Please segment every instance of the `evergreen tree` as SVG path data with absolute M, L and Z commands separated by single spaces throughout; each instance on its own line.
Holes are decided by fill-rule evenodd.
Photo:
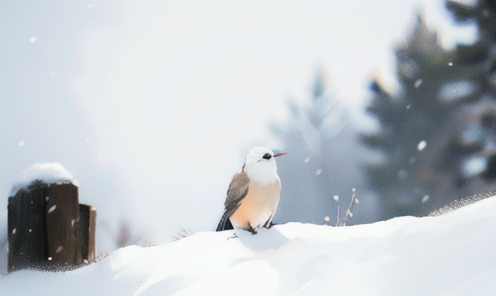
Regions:
M 478 38 L 473 44 L 467 45 L 458 45 L 455 52 L 455 62 L 460 64 L 477 66 L 482 70 L 466 76 L 466 80 L 480 88 L 479 95 L 479 104 L 473 108 L 477 125 L 473 134 L 469 138 L 474 142 L 479 144 L 482 150 L 478 152 L 478 156 L 484 158 L 484 166 L 481 172 L 474 177 L 481 178 L 486 181 L 485 184 L 475 183 L 478 188 L 485 186 L 489 189 L 496 189 L 496 76 L 496 1 L 492 0 L 480 0 L 473 4 L 465 4 L 454 1 L 446 1 L 447 8 L 452 14 L 455 20 L 461 24 L 471 23 L 476 25 L 478 30 Z M 472 160 L 477 160 L 477 157 L 473 157 Z M 488 182 L 494 182 L 489 185 Z M 469 161 L 466 165 L 470 165 Z
M 382 162 L 367 165 L 367 173 L 370 187 L 378 194 L 380 201 L 381 219 L 405 215 L 422 216 L 458 197 L 455 193 L 462 181 L 461 168 L 462 161 L 471 153 L 477 150 L 477 146 L 464 141 L 461 135 L 468 124 L 463 106 L 477 100 L 481 89 L 464 80 L 465 75 L 473 75 L 481 70 L 479 66 L 458 64 L 453 62 L 453 53 L 443 50 L 439 44 L 437 34 L 428 28 L 420 15 L 416 24 L 405 44 L 395 50 L 397 66 L 397 79 L 401 90 L 395 93 L 388 92 L 379 79 L 375 79 L 371 85 L 373 96 L 371 103 L 367 110 L 378 119 L 381 128 L 377 133 L 363 136 L 364 144 L 383 152 Z
M 331 97 L 326 88 L 322 71 L 316 73 L 314 84 L 308 105 L 302 106 L 290 101 L 291 118 L 286 124 L 272 126 L 273 132 L 281 141 L 285 149 L 290 155 L 284 161 L 278 162 L 278 171 L 283 185 L 276 223 L 295 221 L 323 224 L 336 224 L 337 216 L 337 206 L 340 205 L 342 219 L 346 209 L 349 205 L 353 188 L 361 189 L 359 184 L 363 184 L 360 173 L 360 162 L 356 155 L 361 155 L 360 148 L 356 143 L 355 135 L 348 120 L 347 111 L 339 101 Z

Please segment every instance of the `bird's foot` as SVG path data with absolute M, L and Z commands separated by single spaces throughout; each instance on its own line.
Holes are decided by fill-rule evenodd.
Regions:
M 234 232 L 233 236 L 227 238 L 227 240 L 231 239 L 232 238 L 238 238 L 237 234 L 235 233 Z
M 265 228 L 270 229 L 272 226 L 277 225 L 272 222 L 268 223 L 265 225 Z
M 250 225 L 249 229 L 247 229 L 248 231 L 252 233 L 252 235 L 254 235 L 258 233 L 258 228 L 254 228 Z

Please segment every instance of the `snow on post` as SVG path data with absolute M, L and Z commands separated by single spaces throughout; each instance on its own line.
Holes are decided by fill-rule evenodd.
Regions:
M 42 164 L 36 164 L 22 172 L 13 185 L 8 202 L 8 226 L 9 246 L 8 271 L 24 269 L 58 270 L 62 268 L 72 268 L 86 262 L 94 262 L 96 209 L 90 206 L 79 204 L 78 189 L 77 182 L 73 180 L 73 176 L 58 163 L 46 163 Z
M 72 174 L 65 169 L 61 164 L 57 163 L 38 163 L 25 170 L 19 175 L 14 184 L 11 190 L 10 195 L 11 197 L 15 195 L 19 190 L 29 190 L 29 186 L 34 183 L 42 183 L 46 184 L 57 183 L 69 183 L 73 182 L 73 178 Z M 75 185 L 77 186 L 77 182 Z

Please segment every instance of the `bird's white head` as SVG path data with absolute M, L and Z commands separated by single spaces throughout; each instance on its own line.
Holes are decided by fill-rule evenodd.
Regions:
M 272 150 L 264 147 L 254 147 L 247 152 L 245 164 L 243 168 L 249 178 L 263 184 L 272 183 L 278 180 L 279 178 L 277 174 L 277 166 L 274 158 L 288 153 L 279 153 L 275 154 Z

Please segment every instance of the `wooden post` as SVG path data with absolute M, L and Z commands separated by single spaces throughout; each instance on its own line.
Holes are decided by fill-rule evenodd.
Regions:
M 46 200 L 45 204 L 47 237 L 46 243 L 47 247 L 47 258 L 50 263 L 48 266 L 58 268 L 62 267 L 66 265 L 71 265 L 81 263 L 76 261 L 77 228 L 78 227 L 79 213 L 78 188 L 71 183 L 61 184 L 62 185 L 48 184 L 46 190 Z
M 35 268 L 44 265 L 47 260 L 47 247 L 45 243 L 46 233 L 46 219 L 45 200 L 46 196 L 42 184 L 34 184 L 31 186 L 37 186 L 38 190 L 32 190 L 29 192 L 22 190 L 18 192 L 15 196 L 9 198 L 8 209 L 8 242 L 9 246 L 8 263 L 8 272 L 31 267 Z
M 36 180 L 26 189 L 22 189 L 9 199 L 8 210 L 8 227 L 9 247 L 8 268 L 9 272 L 22 269 L 56 270 L 74 268 L 81 264 L 94 261 L 95 245 L 95 235 L 96 209 L 90 206 L 80 206 L 78 198 L 78 187 L 69 182 L 62 183 L 46 184 Z M 81 210 L 81 208 L 88 208 L 88 210 Z
M 89 205 L 79 204 L 80 229 L 78 239 L 78 262 L 88 263 L 89 262 L 93 262 L 95 259 L 95 241 L 96 219 L 96 208 Z

